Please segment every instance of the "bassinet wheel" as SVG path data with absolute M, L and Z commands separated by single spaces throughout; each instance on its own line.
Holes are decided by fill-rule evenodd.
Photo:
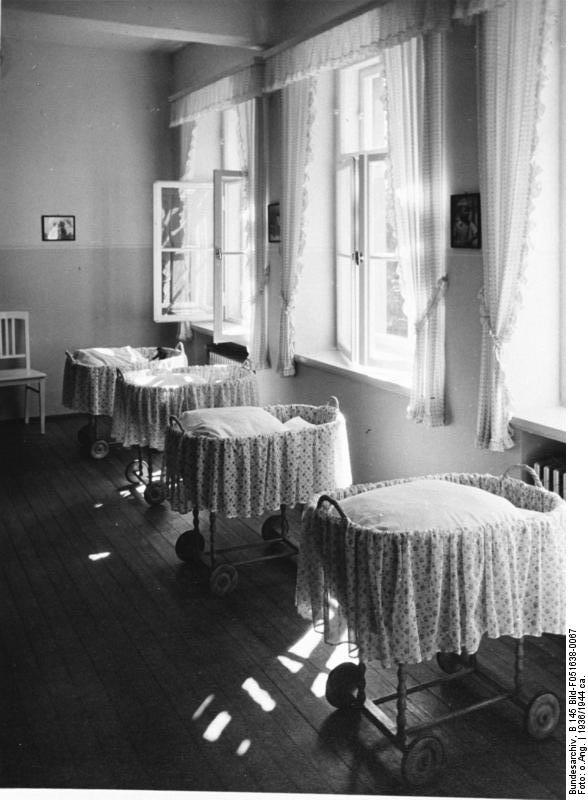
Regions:
M 357 692 L 360 686 L 361 680 L 361 670 L 359 665 L 349 662 L 340 664 L 329 673 L 326 685 L 326 698 L 329 703 L 336 708 L 349 708 L 357 704 Z
M 191 530 L 181 534 L 176 541 L 175 546 L 175 550 L 177 555 L 182 561 L 189 562 L 198 560 L 205 547 L 204 537 L 198 532 Z
M 449 652 L 438 652 L 436 658 L 438 666 L 447 674 L 453 674 L 458 672 L 466 667 L 470 666 L 473 660 L 473 656 L 463 653 L 461 654 Z
M 213 593 L 219 596 L 224 596 L 233 590 L 237 584 L 238 580 L 238 574 L 236 570 L 232 565 L 226 564 L 222 564 L 214 569 L 210 578 L 210 587 Z
M 403 779 L 410 786 L 416 788 L 424 786 L 430 783 L 437 777 L 443 766 L 445 758 L 443 744 L 437 736 L 424 736 L 415 740 L 409 745 L 402 758 L 401 767 Z
M 525 720 L 527 733 L 536 739 L 543 739 L 550 735 L 558 724 L 560 713 L 560 704 L 557 696 L 549 692 L 539 692 L 530 702 L 527 707 Z
M 107 456 L 109 452 L 109 444 L 104 440 L 99 439 L 91 443 L 90 448 L 90 453 L 91 457 L 97 460 L 101 460 Z
M 282 530 L 282 518 L 277 514 L 266 519 L 262 525 L 261 534 L 263 540 L 268 541 L 280 538 L 284 535 L 287 535 L 289 528 L 288 520 L 284 517 Z
M 135 459 L 127 465 L 125 472 L 125 476 L 129 483 L 136 484 L 146 483 L 149 475 L 147 462 L 142 459 Z
M 163 484 L 159 482 L 151 483 L 146 486 L 144 494 L 144 498 L 147 503 L 152 506 L 161 504 L 166 498 L 165 488 Z

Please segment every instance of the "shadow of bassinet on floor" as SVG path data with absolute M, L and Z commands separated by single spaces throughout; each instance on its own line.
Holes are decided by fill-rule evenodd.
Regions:
M 183 344 L 179 342 L 175 348 L 159 347 L 95 347 L 66 352 L 62 385 L 62 404 L 66 407 L 89 416 L 89 422 L 78 431 L 78 440 L 88 451 L 92 458 L 101 459 L 108 455 L 112 436 L 112 419 L 114 406 L 117 371 L 131 371 L 145 369 L 170 369 L 186 367 L 188 363 Z
M 173 510 L 183 513 L 193 510 L 194 530 L 183 533 L 176 542 L 176 553 L 181 560 L 189 561 L 206 557 L 211 571 L 210 586 L 214 593 L 221 595 L 233 590 L 238 578 L 235 566 L 291 555 L 299 550 L 289 538 L 286 509 L 305 503 L 318 491 L 325 491 L 352 483 L 346 424 L 335 397 L 324 405 L 269 405 L 255 411 L 255 420 L 250 410 L 234 408 L 237 424 L 224 427 L 208 415 L 205 427 L 199 425 L 203 415 L 191 412 L 171 421 L 167 434 L 164 455 L 164 467 L 167 495 Z M 267 519 L 262 529 L 262 540 L 258 543 L 220 549 L 215 546 L 215 520 L 217 513 L 229 517 L 254 517 L 280 510 L 279 535 L 274 526 L 275 518 Z M 209 550 L 205 554 L 205 541 L 199 530 L 199 513 L 202 509 L 209 512 Z M 262 554 L 230 561 L 224 557 L 239 551 Z M 266 553 L 270 539 L 272 553 Z
M 402 751 L 402 773 L 407 784 L 417 788 L 433 781 L 444 763 L 444 749 L 439 737 L 419 734 L 431 727 L 507 698 L 524 708 L 527 732 L 537 740 L 548 736 L 559 722 L 560 700 L 549 691 L 540 691 L 527 701 L 523 689 L 523 637 L 565 633 L 565 501 L 543 488 L 535 472 L 524 465 L 519 465 L 532 474 L 535 486 L 511 477 L 456 473 L 359 485 L 318 498 L 304 510 L 297 575 L 296 602 L 299 613 L 323 631 L 325 641 L 333 645 L 346 641 L 359 663 L 345 662 L 329 672 L 326 699 L 337 708 L 357 708 Z M 474 674 L 493 690 L 493 696 L 433 720 L 407 725 L 407 694 Z M 517 641 L 513 687 L 504 687 L 480 668 L 475 656 L 483 637 L 513 636 Z M 366 663 L 373 661 L 398 668 L 398 692 L 381 698 L 366 698 Z M 405 666 L 435 658 L 444 675 L 436 680 L 408 688 Z M 381 708 L 382 704 L 397 700 L 395 722 Z
M 117 376 L 112 425 L 113 435 L 125 448 L 137 448 L 137 457 L 126 467 L 126 478 L 132 483 L 145 485 L 144 498 L 149 505 L 157 505 L 166 498 L 163 482 L 153 480 L 153 451 L 164 451 L 166 432 L 171 417 L 178 417 L 189 410 L 235 406 L 259 406 L 259 394 L 256 374 L 247 360 L 244 364 L 227 364 L 199 365 L 165 371 L 148 369 L 129 372 L 119 372 Z

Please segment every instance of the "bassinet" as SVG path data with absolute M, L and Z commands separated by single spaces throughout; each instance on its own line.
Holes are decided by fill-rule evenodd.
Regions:
M 117 377 L 112 426 L 113 436 L 125 447 L 138 447 L 138 458 L 129 464 L 126 471 L 127 478 L 132 482 L 146 483 L 144 497 L 149 504 L 161 503 L 165 497 L 163 485 L 152 480 L 152 451 L 164 451 L 166 431 L 171 416 L 178 416 L 190 409 L 233 406 L 259 406 L 258 379 L 248 363 L 240 364 L 199 365 L 166 371 L 146 369 L 129 372 L 119 372 Z M 142 448 L 146 449 L 146 462 L 142 458 Z
M 87 447 L 92 458 L 101 459 L 108 454 L 111 435 L 111 420 L 113 413 L 117 370 L 140 370 L 148 367 L 154 369 L 170 369 L 188 366 L 188 361 L 181 341 L 174 348 L 158 347 L 103 347 L 80 349 L 73 352 L 66 351 L 62 388 L 62 404 L 66 407 L 90 416 L 88 424 L 80 429 L 78 436 L 79 442 Z
M 269 405 L 263 409 L 286 427 L 278 432 L 223 438 L 194 434 L 176 419 L 168 429 L 164 456 L 167 493 L 172 509 L 184 514 L 192 508 L 195 529 L 181 535 L 176 544 L 176 552 L 183 561 L 199 557 L 204 548 L 204 541 L 198 530 L 198 510 L 209 510 L 211 584 L 212 590 L 221 595 L 234 587 L 237 577 L 234 565 L 260 560 L 254 559 L 216 566 L 217 556 L 225 551 L 214 548 L 214 520 L 217 513 L 230 517 L 251 517 L 277 510 L 281 511 L 281 536 L 276 538 L 286 544 L 286 556 L 298 550 L 287 538 L 285 509 L 307 501 L 316 492 L 351 484 L 351 472 L 345 419 L 341 413 L 335 397 L 323 406 L 300 405 Z M 275 534 L 268 527 L 261 533 L 266 538 L 274 538 Z
M 323 627 L 325 642 L 336 643 L 348 640 L 360 662 L 340 664 L 328 675 L 327 698 L 335 707 L 352 706 L 359 708 L 403 750 L 403 775 L 410 785 L 420 785 L 433 779 L 444 760 L 441 741 L 430 735 L 408 742 L 408 734 L 434 725 L 457 714 L 410 728 L 406 725 L 406 680 L 403 666 L 437 657 L 439 666 L 453 678 L 474 671 L 481 675 L 475 655 L 483 635 L 493 638 L 508 635 L 517 638 L 514 692 L 500 687 L 495 697 L 460 711 L 459 715 L 507 697 L 526 708 L 527 732 L 540 739 L 552 732 L 559 718 L 559 699 L 549 692 L 540 692 L 527 706 L 522 700 L 523 636 L 565 632 L 565 503 L 559 496 L 543 489 L 534 471 L 523 465 L 533 476 L 534 486 L 512 477 L 462 473 L 437 475 L 353 486 L 320 498 L 304 510 L 297 575 L 296 603 L 300 613 Z M 453 528 L 433 527 L 421 530 L 393 529 L 372 519 L 366 526 L 351 520 L 342 506 L 358 508 L 360 503 L 347 499 L 361 496 L 363 510 L 376 503 L 380 509 L 386 495 L 373 490 L 405 486 L 433 488 L 429 481 L 442 481 L 474 488 L 511 502 L 513 507 L 504 517 Z M 365 663 L 373 661 L 398 668 L 398 693 L 369 701 L 365 696 Z M 396 727 L 380 710 L 379 703 L 396 698 L 398 703 Z

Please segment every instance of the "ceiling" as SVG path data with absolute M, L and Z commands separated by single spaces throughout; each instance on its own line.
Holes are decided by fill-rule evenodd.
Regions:
M 187 44 L 196 43 L 248 49 L 253 52 L 267 49 L 307 28 L 326 23 L 356 8 L 374 5 L 366 0 L 0 0 L 2 38 L 43 41 L 70 45 L 142 51 L 173 52 Z

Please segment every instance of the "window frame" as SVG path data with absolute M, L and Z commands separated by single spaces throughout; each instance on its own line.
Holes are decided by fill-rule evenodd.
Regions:
M 414 343 L 409 326 L 406 337 L 398 334 L 386 334 L 386 341 L 376 346 L 378 338 L 373 322 L 373 298 L 374 266 L 379 261 L 398 261 L 397 253 L 385 251 L 370 253 L 370 235 L 369 184 L 371 163 L 382 162 L 386 165 L 388 154 L 386 146 L 369 148 L 363 146 L 374 142 L 367 129 L 368 111 L 361 88 L 365 78 L 382 72 L 382 62 L 376 58 L 339 70 L 337 75 L 335 101 L 338 116 L 356 114 L 358 122 L 356 135 L 344 134 L 342 122 L 335 126 L 335 149 L 334 184 L 336 240 L 335 268 L 336 274 L 336 348 L 350 363 L 362 368 L 411 372 Z M 351 163 L 352 176 L 349 182 L 355 195 L 350 199 L 350 210 L 352 240 L 349 253 L 341 252 L 339 224 L 341 201 L 338 176 Z M 351 295 L 347 303 L 353 312 L 350 327 L 350 347 L 346 345 L 343 335 L 342 269 L 345 256 L 349 259 Z M 344 72 L 355 74 L 355 86 L 343 88 Z M 344 137 L 356 147 L 345 151 Z M 356 108 L 343 108 L 346 99 L 356 104 Z

